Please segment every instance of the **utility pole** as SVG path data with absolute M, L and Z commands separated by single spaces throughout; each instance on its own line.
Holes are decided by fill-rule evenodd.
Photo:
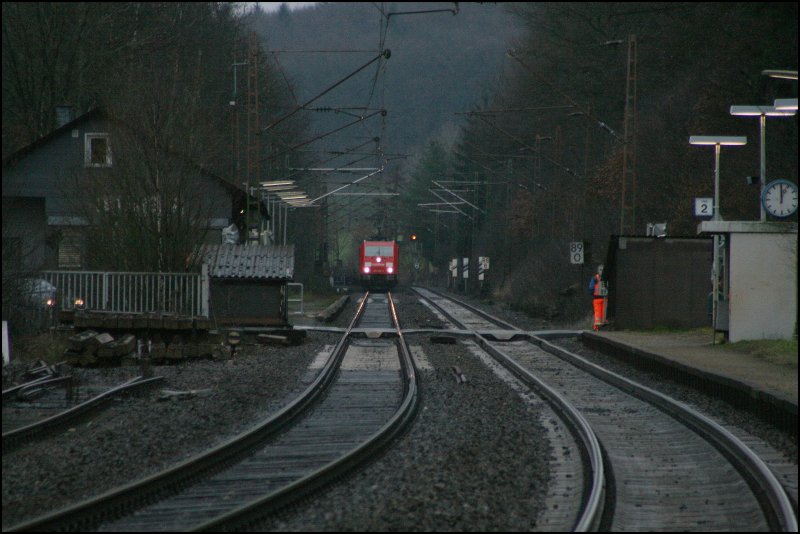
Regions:
M 233 69 L 234 80 L 232 99 L 229 103 L 233 113 L 232 128 L 233 128 L 232 143 L 232 152 L 233 156 L 232 167 L 233 167 L 231 175 L 235 184 L 239 184 L 241 180 L 240 148 L 240 128 L 238 98 L 237 73 L 237 67 L 247 65 L 247 62 L 236 62 L 234 56 Z
M 258 42 L 256 32 L 251 32 L 249 40 L 248 62 L 247 131 L 247 171 L 246 194 L 246 244 L 255 244 L 259 242 L 261 227 L 260 223 L 261 219 L 260 213 L 259 198 L 251 194 L 251 184 L 254 188 L 260 181 L 260 136 L 258 98 Z
M 636 160 L 637 98 L 636 92 L 637 80 L 637 47 L 635 34 L 630 34 L 628 38 L 628 50 L 624 123 L 623 165 L 621 191 L 620 210 L 620 235 L 630 234 L 635 231 L 636 177 Z

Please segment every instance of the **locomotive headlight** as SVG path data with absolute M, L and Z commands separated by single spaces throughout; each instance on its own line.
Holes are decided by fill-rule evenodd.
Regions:
M 388 273 L 391 274 L 392 274 L 394 270 L 393 271 L 393 267 L 388 267 L 387 270 Z
M 377 257 L 376 260 L 377 263 L 379 263 L 383 260 L 382 259 L 381 257 Z
M 366 274 L 368 274 L 370 271 L 370 267 L 366 266 L 363 268 L 363 272 Z

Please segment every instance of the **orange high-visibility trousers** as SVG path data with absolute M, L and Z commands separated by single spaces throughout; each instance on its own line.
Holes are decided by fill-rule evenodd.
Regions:
M 593 301 L 594 316 L 593 329 L 598 330 L 600 325 L 602 325 L 605 323 L 604 310 L 604 298 L 594 298 Z

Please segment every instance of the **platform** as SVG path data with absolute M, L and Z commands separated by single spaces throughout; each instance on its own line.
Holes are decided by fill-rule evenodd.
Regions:
M 674 333 L 618 331 L 598 332 L 585 331 L 581 336 L 585 343 L 604 352 L 614 353 L 631 363 L 669 371 L 676 376 L 681 375 L 690 381 L 694 378 L 709 382 L 709 389 L 726 390 L 738 396 L 738 402 L 752 404 L 755 411 L 771 410 L 775 407 L 794 423 L 789 423 L 796 428 L 798 405 L 798 376 L 797 365 L 774 363 L 759 357 L 739 351 L 727 344 L 713 344 L 711 334 L 700 332 L 684 332 Z

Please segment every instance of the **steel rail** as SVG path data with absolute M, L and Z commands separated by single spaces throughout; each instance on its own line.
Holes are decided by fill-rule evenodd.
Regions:
M 197 525 L 189 530 L 199 531 L 241 530 L 263 517 L 299 499 L 304 497 L 342 477 L 369 460 L 390 445 L 393 440 L 406 430 L 415 417 L 420 397 L 417 375 L 415 365 L 399 324 L 393 299 L 390 292 L 388 296 L 389 305 L 397 336 L 397 344 L 400 348 L 404 390 L 403 399 L 400 406 L 393 416 L 379 429 L 360 445 L 344 455 L 288 485 L 210 521 Z M 368 292 L 362 300 L 362 308 L 367 301 Z M 350 336 L 350 328 L 345 336 Z
M 2 440 L 3 454 L 12 450 L 23 443 L 43 434 L 53 432 L 67 424 L 72 423 L 79 418 L 99 409 L 102 405 L 118 394 L 154 384 L 156 382 L 163 380 L 162 376 L 145 379 L 140 375 L 120 385 L 114 387 L 80 404 L 37 422 L 29 424 L 2 434 Z M 70 375 L 61 379 L 70 379 Z
M 44 379 L 25 384 L 16 391 L 16 396 L 21 398 L 21 400 L 27 400 L 35 398 L 35 394 L 39 392 L 43 389 L 58 386 L 64 383 L 69 383 L 72 379 L 72 375 L 67 375 L 65 376 L 53 376 L 45 377 Z
M 95 530 L 98 525 L 125 515 L 129 509 L 143 506 L 159 500 L 200 478 L 208 475 L 246 453 L 293 422 L 320 398 L 332 382 L 342 358 L 348 341 L 349 333 L 363 312 L 367 300 L 365 296 L 346 333 L 338 342 L 325 365 L 314 381 L 296 398 L 273 415 L 248 430 L 206 451 L 150 476 L 110 490 L 100 495 L 9 527 L 5 531 L 82 531 Z
M 713 420 L 690 407 L 646 386 L 642 385 L 597 365 L 546 340 L 534 336 L 532 341 L 545 350 L 615 387 L 651 404 L 693 430 L 708 441 L 728 459 L 745 479 L 759 502 L 772 531 L 798 532 L 798 524 L 792 503 L 783 487 L 763 460 L 738 438 Z
M 424 288 L 424 289 L 440 297 L 456 303 L 483 318 L 500 326 L 505 329 L 523 332 L 519 328 L 497 317 L 493 316 L 482 310 L 472 305 L 452 297 L 441 292 L 430 288 Z M 412 289 L 429 302 L 434 303 L 419 292 L 416 288 L 412 287 Z M 461 323 L 454 319 L 452 320 L 462 328 L 465 327 Z M 451 315 L 444 313 L 449 317 Z M 441 309 L 438 305 L 437 309 Z
M 9 399 L 20 391 L 31 386 L 37 385 L 54 378 L 52 375 L 47 375 L 35 379 L 28 382 L 11 387 L 2 391 L 2 400 L 5 401 Z
M 789 532 L 798 532 L 798 524 L 793 505 L 785 490 L 773 473 L 760 457 L 751 450 L 747 445 L 716 422 L 688 406 L 677 401 L 659 392 L 607 370 L 544 339 L 540 336 L 533 335 L 528 338 L 540 347 L 592 375 L 650 404 L 690 428 L 709 442 L 728 459 L 748 484 L 759 503 L 771 529 Z M 437 292 L 433 292 L 442 297 L 457 302 L 492 322 L 495 318 L 469 305 Z M 482 345 L 489 345 L 484 338 L 476 333 L 476 337 Z M 436 307 L 447 315 L 440 307 Z
M 591 426 L 579 411 L 563 396 L 538 378 L 507 355 L 489 343 L 487 339 L 475 332 L 474 338 L 478 344 L 527 386 L 540 393 L 556 412 L 564 416 L 568 427 L 572 430 L 573 434 L 582 446 L 582 455 L 585 459 L 591 473 L 591 479 L 584 489 L 582 511 L 572 527 L 575 532 L 597 531 L 604 518 L 606 495 L 606 465 L 600 443 Z M 440 296 L 451 300 L 470 309 L 486 319 L 514 330 L 518 329 L 503 321 L 463 303 L 432 291 Z M 465 326 L 435 302 L 427 298 L 414 288 L 416 292 L 449 319 L 461 328 Z

